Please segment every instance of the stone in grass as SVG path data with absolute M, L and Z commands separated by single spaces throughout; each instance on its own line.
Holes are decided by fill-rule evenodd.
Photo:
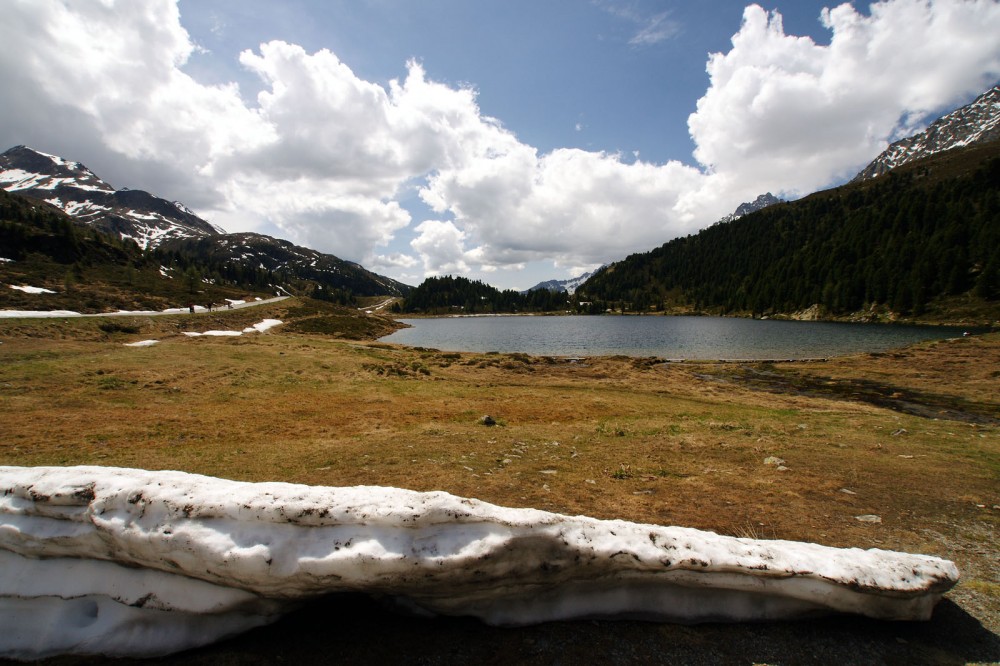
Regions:
M 881 524 L 882 520 L 880 516 L 872 514 L 866 514 L 864 515 L 855 516 L 856 520 L 861 522 L 877 524 Z
M 485 426 L 491 427 L 497 425 L 497 421 L 493 417 L 489 415 L 485 415 L 480 418 L 480 423 Z
M 765 458 L 763 462 L 765 465 L 769 465 L 780 466 L 784 465 L 786 461 L 778 457 L 774 456 L 770 456 Z

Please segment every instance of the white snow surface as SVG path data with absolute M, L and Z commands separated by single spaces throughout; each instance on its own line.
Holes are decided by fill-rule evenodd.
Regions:
M 735 538 L 692 529 L 566 516 L 537 510 L 506 508 L 441 492 L 424 493 L 384 487 L 325 487 L 278 483 L 245 483 L 179 472 L 96 467 L 0 467 L 0 646 L 0 656 L 27 659 L 70 653 L 145 656 L 185 650 L 273 620 L 303 599 L 347 591 L 393 598 L 406 607 L 433 613 L 476 616 L 492 624 L 515 625 L 584 617 L 624 617 L 683 622 L 761 620 L 845 612 L 883 619 L 928 619 L 935 603 L 959 578 L 954 563 L 934 557 L 881 550 L 839 549 L 809 543 Z
M 243 333 L 258 332 L 264 332 L 274 327 L 283 323 L 281 320 L 273 319 L 264 319 L 264 320 L 244 329 Z
M 0 319 L 7 318 L 47 318 L 70 317 L 76 317 L 83 316 L 79 312 L 64 310 L 40 311 L 8 310 L 0 310 Z
M 274 327 L 283 323 L 281 320 L 273 319 L 265 319 L 257 323 L 240 331 L 222 330 L 211 330 L 203 332 L 183 332 L 184 336 L 195 337 L 203 336 L 234 337 L 241 336 L 245 333 L 264 332 Z
M 153 339 L 144 340 L 130 343 L 125 343 L 124 346 L 131 347 L 146 347 L 155 345 L 159 343 L 159 340 Z
M 29 286 L 23 286 L 9 285 L 11 289 L 18 290 L 26 293 L 33 294 L 41 294 L 46 293 L 53 294 L 58 292 L 49 289 L 37 287 Z
M 203 336 L 212 337 L 238 337 L 244 334 L 240 331 L 220 330 L 211 330 L 203 332 L 192 332 L 186 331 L 182 334 L 189 337 L 199 337 Z

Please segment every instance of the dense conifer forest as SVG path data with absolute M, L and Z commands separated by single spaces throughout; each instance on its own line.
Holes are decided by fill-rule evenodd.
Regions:
M 570 297 L 564 292 L 555 292 L 544 289 L 534 290 L 523 294 L 514 290 L 501 291 L 480 281 L 474 281 L 463 277 L 441 276 L 427 279 L 407 295 L 402 311 L 408 313 L 435 314 L 467 314 L 565 311 L 570 308 Z
M 649 252 L 633 255 L 600 271 L 577 290 L 581 300 L 592 300 L 601 307 L 638 311 L 684 308 L 715 313 L 760 315 L 790 313 L 818 305 L 834 316 L 882 306 L 902 315 L 920 316 L 932 302 L 962 295 L 985 302 L 997 301 L 1000 289 L 1000 142 L 942 154 L 873 179 L 814 194 L 798 201 L 775 205 L 729 223 L 720 223 L 688 237 L 679 238 Z
M 244 297 L 249 294 L 272 294 L 277 284 L 294 293 L 343 304 L 353 304 L 355 299 L 351 291 L 324 288 L 281 271 L 272 271 L 241 263 L 206 257 L 175 249 L 142 250 L 135 242 L 81 224 L 53 206 L 0 190 L 0 259 L 0 282 L 35 285 L 57 292 L 40 301 L 11 290 L 0 291 L 0 305 L 18 308 L 35 303 L 46 307 L 100 311 L 110 308 L 159 308 L 195 302 L 218 302 L 227 297 Z

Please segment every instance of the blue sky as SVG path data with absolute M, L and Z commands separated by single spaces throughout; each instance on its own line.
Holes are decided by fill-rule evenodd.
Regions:
M 735 0 L 606 2 L 581 0 L 507 0 L 500 2 L 449 0 L 410 2 L 399 0 L 353 0 L 276 2 L 257 0 L 181 0 L 181 22 L 206 53 L 195 53 L 185 69 L 206 82 L 239 81 L 245 97 L 251 98 L 261 88 L 260 81 L 238 64 L 239 52 L 275 38 L 303 46 L 308 51 L 330 49 L 362 79 L 386 85 L 391 79 L 405 77 L 407 60 L 418 59 L 433 79 L 454 86 L 475 87 L 479 106 L 484 114 L 498 119 L 521 140 L 544 151 L 568 147 L 634 154 L 659 162 L 675 159 L 693 163 L 687 118 L 710 83 L 705 68 L 708 53 L 729 50 L 731 37 L 738 31 L 747 2 Z M 786 30 L 828 43 L 830 34 L 819 21 L 822 8 L 831 4 L 812 0 L 787 1 L 766 6 L 780 10 Z
M 893 141 L 973 98 L 1000 78 L 1000 4 L 995 0 L 900 0 L 847 4 L 781 0 L 763 6 L 734 1 L 620 0 L 335 0 L 331 1 L 185 0 L 111 1 L 12 0 L 0 30 L 0 84 L 13 93 L 0 113 L 2 147 L 23 143 L 86 164 L 116 187 L 141 188 L 184 203 L 229 231 L 259 231 L 332 253 L 413 285 L 432 274 L 461 274 L 503 287 L 526 288 L 544 279 L 569 277 L 706 226 L 766 190 L 791 198 L 844 181 Z

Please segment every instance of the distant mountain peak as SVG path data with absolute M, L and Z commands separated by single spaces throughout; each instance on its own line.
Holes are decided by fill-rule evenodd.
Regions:
M 861 181 L 874 178 L 902 165 L 947 150 L 993 141 L 1000 140 L 1000 84 L 983 93 L 971 103 L 941 117 L 928 126 L 926 130 L 892 144 L 855 177 L 852 181 Z
M 575 290 L 594 274 L 595 270 L 574 278 L 559 280 L 555 279 L 541 282 L 521 293 L 526 293 L 543 289 L 556 292 L 563 291 L 571 295 L 575 292 Z
M 756 197 L 755 201 L 749 202 L 745 202 L 739 205 L 734 212 L 720 219 L 718 223 L 726 223 L 734 221 L 744 216 L 775 204 L 784 202 L 783 200 L 775 196 L 771 193 L 767 192 Z
M 3 189 L 52 204 L 80 222 L 112 234 L 131 239 L 144 248 L 157 246 L 170 239 L 213 236 L 222 233 L 220 229 L 197 216 L 182 204 L 165 200 L 142 190 L 115 189 L 80 163 L 20 145 L 0 153 L 0 185 Z

